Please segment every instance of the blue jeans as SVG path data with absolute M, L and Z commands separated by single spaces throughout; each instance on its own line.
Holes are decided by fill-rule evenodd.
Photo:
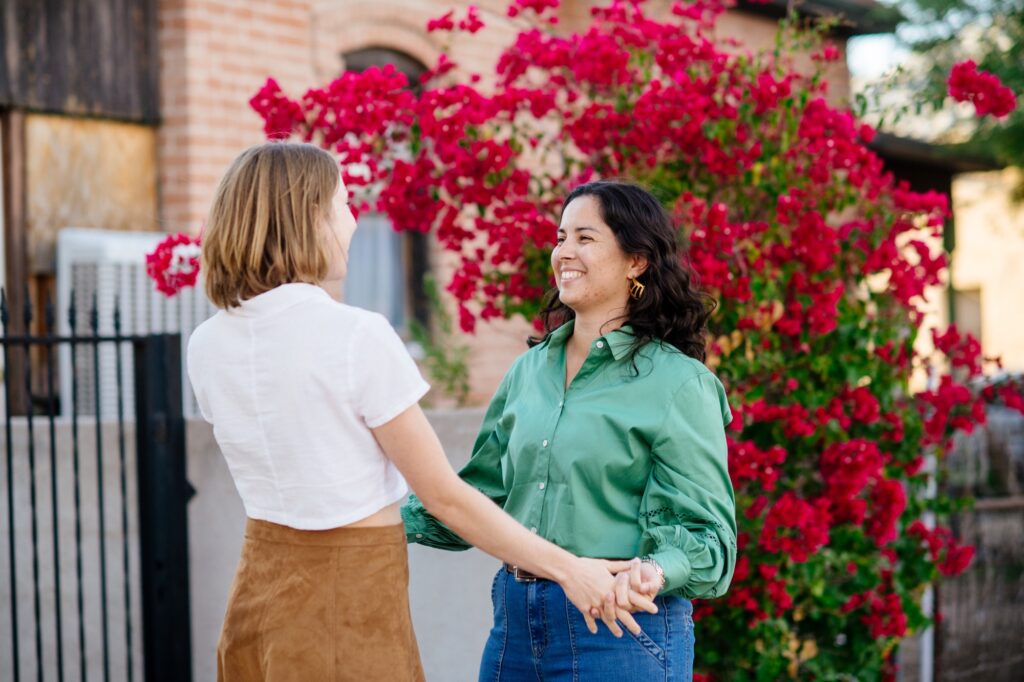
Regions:
M 658 680 L 669 682 L 691 682 L 695 641 L 691 602 L 677 597 L 657 597 L 659 611 L 656 615 L 642 612 L 633 615 L 644 632 L 636 637 L 624 629 L 623 638 L 615 638 L 601 622 L 596 636 L 587 630 L 583 616 L 567 598 L 559 585 L 551 581 L 516 582 L 512 575 L 501 568 L 492 583 L 492 601 L 494 609 L 494 624 L 484 649 L 479 678 L 480 682 L 646 682 Z

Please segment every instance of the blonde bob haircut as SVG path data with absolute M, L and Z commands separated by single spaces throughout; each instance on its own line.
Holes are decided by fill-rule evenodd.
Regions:
M 301 282 L 317 284 L 328 274 L 328 252 L 325 248 L 323 224 L 330 218 L 333 197 L 339 185 L 339 165 L 328 152 L 311 144 L 284 142 L 268 142 L 248 148 L 228 168 L 217 189 L 202 238 L 201 268 L 208 297 L 218 307 L 224 309 L 239 306 L 241 302 L 286 283 Z

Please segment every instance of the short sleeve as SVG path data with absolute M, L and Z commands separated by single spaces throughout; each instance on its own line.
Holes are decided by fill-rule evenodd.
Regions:
M 385 318 L 379 314 L 371 313 L 356 327 L 354 340 L 350 347 L 350 355 L 348 365 L 351 375 L 350 385 L 354 387 L 353 404 L 359 416 L 369 428 L 376 428 L 387 423 L 416 403 L 426 394 L 430 387 L 423 378 L 401 339 Z

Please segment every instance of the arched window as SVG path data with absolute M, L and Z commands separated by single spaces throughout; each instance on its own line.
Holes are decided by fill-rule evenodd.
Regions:
M 410 317 L 424 325 L 428 324 L 429 306 L 422 283 L 429 270 L 428 235 L 415 231 L 395 232 L 387 216 L 380 213 L 362 213 L 359 218 L 359 228 L 354 236 L 349 255 L 349 268 L 345 288 L 345 299 L 348 303 L 384 314 L 397 329 L 404 331 Z M 426 67 L 411 56 L 391 49 L 373 47 L 341 54 L 345 70 L 360 72 L 372 66 L 393 65 L 407 77 L 412 88 L 418 88 L 420 75 L 426 71 Z

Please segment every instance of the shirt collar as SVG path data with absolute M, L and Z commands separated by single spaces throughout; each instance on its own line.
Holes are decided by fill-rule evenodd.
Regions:
M 600 337 L 608 346 L 610 352 L 615 360 L 620 360 L 628 354 L 636 340 L 631 326 L 627 324 L 619 328 L 607 333 Z M 547 340 L 548 348 L 557 348 L 565 345 L 573 333 L 574 325 L 574 320 L 570 320 L 551 332 Z
M 249 299 L 243 300 L 240 306 L 228 311 L 246 316 L 258 316 L 276 313 L 302 302 L 321 299 L 332 300 L 327 292 L 320 287 L 312 284 L 298 282 L 283 284 Z
M 616 360 L 620 360 L 626 356 L 632 348 L 636 340 L 631 326 L 627 324 L 607 334 L 603 337 L 607 343 L 612 354 Z

